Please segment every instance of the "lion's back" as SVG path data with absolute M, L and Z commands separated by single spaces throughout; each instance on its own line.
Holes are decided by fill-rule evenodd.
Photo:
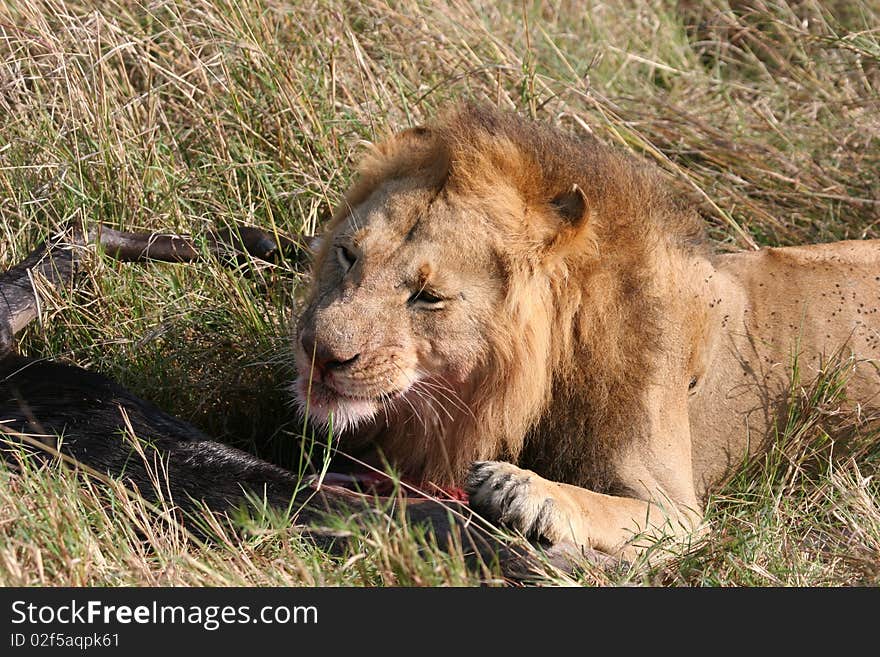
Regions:
M 736 273 L 745 288 L 748 308 L 745 327 L 767 363 L 790 366 L 792 355 L 797 352 L 805 369 L 818 371 L 819 364 L 838 352 L 867 364 L 856 369 L 852 382 L 854 399 L 876 406 L 880 404 L 880 314 L 880 240 L 853 240 L 824 244 L 764 249 L 755 252 L 725 256 L 728 268 Z
M 873 281 L 880 284 L 880 239 L 876 240 L 851 240 L 799 246 L 770 248 L 766 249 L 770 256 L 784 262 L 788 262 L 796 266 L 809 267 L 814 270 L 824 268 L 828 271 L 836 273 L 841 268 L 852 268 L 850 271 L 865 275 L 873 273 Z

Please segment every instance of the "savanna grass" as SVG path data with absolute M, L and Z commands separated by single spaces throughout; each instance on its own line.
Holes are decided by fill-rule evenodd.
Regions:
M 880 236 L 880 5 L 874 0 L 803 2 L 515 2 L 171 0 L 0 0 L 0 268 L 18 262 L 36 243 L 72 219 L 100 221 L 119 229 L 187 232 L 244 223 L 287 234 L 313 233 L 351 180 L 353 162 L 364 141 L 422 121 L 451 100 L 474 97 L 598 138 L 659 164 L 672 184 L 697 201 L 720 250 Z M 42 321 L 25 332 L 20 347 L 28 355 L 66 360 L 105 373 L 218 438 L 296 469 L 302 460 L 301 427 L 288 402 L 287 335 L 303 280 L 288 269 L 252 266 L 233 273 L 212 262 L 203 266 L 119 264 L 98 253 L 75 290 L 44 299 Z M 22 462 L 0 470 L 0 584 L 365 584 L 476 584 L 454 552 L 448 556 L 411 528 L 361 530 L 351 550 L 340 557 L 314 548 L 273 511 L 228 523 L 214 518 L 214 540 L 204 544 L 180 528 L 169 508 L 150 508 L 119 485 L 99 486 L 60 463 Z M 876 583 L 880 577 L 880 511 L 868 419 L 845 409 L 846 358 L 842 355 L 815 381 L 795 380 L 789 417 L 770 456 L 745 465 L 709 505 L 710 532 L 691 553 L 609 573 L 591 568 L 572 581 L 548 568 L 539 582 L 592 584 L 825 585 Z M 861 448 L 839 458 L 834 439 L 840 431 L 861 434 Z M 491 563 L 481 577 L 495 582 Z

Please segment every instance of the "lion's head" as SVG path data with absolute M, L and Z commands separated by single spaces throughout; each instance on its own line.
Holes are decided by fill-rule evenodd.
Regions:
M 594 141 L 583 141 L 512 115 L 472 106 L 458 107 L 429 127 L 407 130 L 372 148 L 360 165 L 359 178 L 331 220 L 315 260 L 313 285 L 294 340 L 299 377 L 295 385 L 298 401 L 316 423 L 331 423 L 345 441 L 372 441 L 407 477 L 443 483 L 458 482 L 473 459 L 517 458 L 530 441 L 539 440 L 541 418 L 561 418 L 552 401 L 563 396 L 568 400 L 564 416 L 605 412 L 611 387 L 623 387 L 650 342 L 652 307 L 642 275 L 649 253 L 671 229 L 674 241 L 685 242 L 699 235 L 699 224 L 674 204 L 653 173 Z M 668 225 L 658 229 L 659 214 Z

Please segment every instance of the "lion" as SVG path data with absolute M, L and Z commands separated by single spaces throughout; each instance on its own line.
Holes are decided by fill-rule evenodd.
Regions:
M 880 387 L 880 239 L 734 253 L 713 253 L 694 205 L 674 191 L 658 169 L 601 144 L 491 108 L 464 103 L 426 126 L 405 130 L 372 147 L 359 165 L 358 177 L 329 222 L 314 260 L 314 273 L 293 338 L 299 374 L 294 385 L 300 405 L 314 423 L 333 426 L 341 449 L 373 463 L 389 463 L 403 476 L 419 482 L 466 486 L 471 506 L 490 521 L 551 544 L 564 541 L 626 558 L 636 558 L 661 536 L 683 541 L 700 530 L 707 496 L 744 459 L 766 450 L 788 398 L 792 352 L 796 346 L 801 370 L 820 368 L 823 357 L 844 344 L 854 357 L 848 397 L 876 410 Z

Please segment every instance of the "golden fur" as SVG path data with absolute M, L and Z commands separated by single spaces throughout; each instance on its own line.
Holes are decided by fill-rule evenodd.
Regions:
M 698 525 L 705 492 L 748 453 L 758 450 L 785 399 L 789 351 L 800 329 L 804 364 L 847 342 L 862 359 L 852 382 L 864 404 L 876 404 L 880 330 L 880 243 L 869 241 L 718 256 L 707 247 L 697 212 L 673 193 L 660 173 L 592 140 L 579 140 L 545 126 L 482 107 L 461 106 L 428 127 L 407 130 L 374 147 L 361 163 L 358 180 L 334 215 L 316 260 L 314 282 L 296 339 L 299 398 L 316 422 L 334 422 L 346 451 L 363 450 L 388 460 L 408 478 L 442 484 L 467 483 L 472 505 L 492 519 L 532 536 L 554 541 L 568 539 L 611 552 L 638 553 L 634 533 L 684 535 Z

